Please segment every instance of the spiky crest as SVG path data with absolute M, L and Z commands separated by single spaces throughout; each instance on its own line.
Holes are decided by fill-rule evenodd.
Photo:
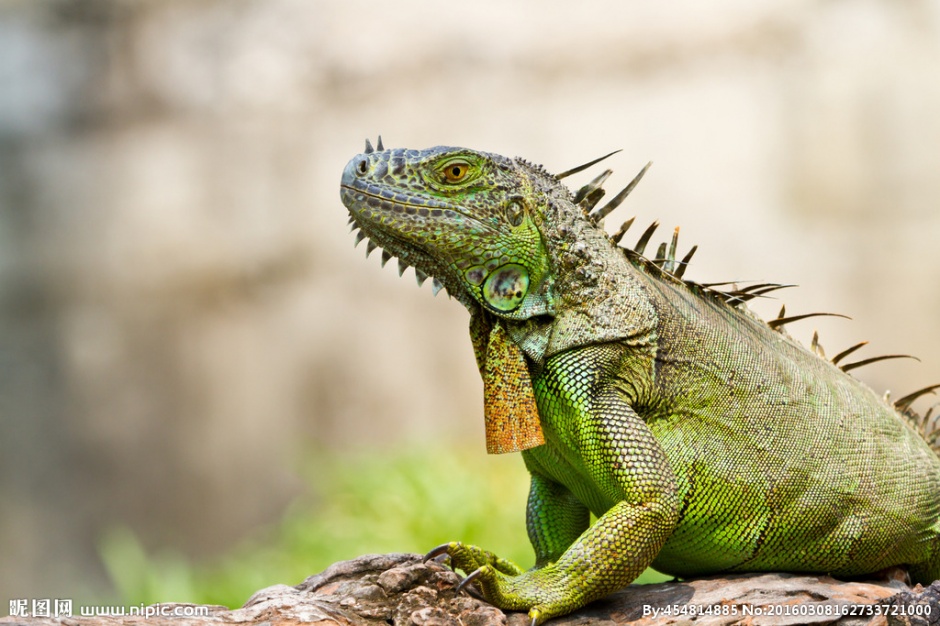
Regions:
M 644 256 L 646 248 L 659 225 L 655 220 L 642 234 L 633 249 L 619 244 L 636 219 L 631 216 L 609 239 L 633 265 L 658 278 L 683 285 L 699 296 L 713 299 L 741 312 L 746 311 L 745 302 L 780 289 L 790 288 L 795 285 L 772 283 L 757 283 L 738 288 L 737 281 L 699 283 L 682 278 L 698 246 L 693 245 L 680 261 L 676 261 L 679 227 L 675 228 L 669 243 L 661 242 L 653 259 Z M 594 225 L 598 225 L 627 198 L 652 164 L 648 162 L 631 182 L 604 206 L 596 210 L 594 208 L 606 193 L 602 186 L 613 172 L 608 169 L 583 186 L 570 198 Z M 910 409 L 914 401 L 939 389 L 940 384 L 934 384 L 908 394 L 892 403 L 893 407 L 915 428 L 933 449 L 940 455 L 940 412 L 931 407 L 922 417 Z M 862 341 L 836 354 L 829 361 L 844 372 L 885 360 L 917 357 L 901 354 L 880 355 L 841 365 L 841 361 L 869 343 Z M 771 329 L 782 331 L 785 325 L 811 317 L 826 316 L 851 319 L 844 315 L 834 313 L 818 312 L 787 316 L 785 305 L 781 305 L 777 318 L 765 322 Z M 540 165 L 521 159 L 515 160 L 539 174 L 558 180 L 585 170 L 622 150 L 616 150 L 596 159 L 553 176 Z M 809 349 L 821 358 L 827 358 L 815 331 Z M 351 217 L 350 222 L 357 246 L 367 237 Z M 375 149 L 367 138 L 365 141 L 365 155 L 385 149 L 380 135 Z M 420 287 L 430 276 L 415 267 L 416 281 Z M 445 287 L 437 278 L 432 278 L 432 290 L 435 295 Z M 398 271 L 401 276 L 410 265 L 398 258 Z M 383 249 L 381 262 L 383 267 L 393 256 Z M 367 243 L 367 256 L 377 247 L 370 239 Z
M 928 386 L 913 392 L 895 401 L 894 406 L 901 411 L 906 411 L 915 400 L 924 395 L 930 394 L 934 394 L 935 390 L 940 389 L 940 384 L 933 384 L 935 385 Z
M 933 405 L 921 416 L 906 406 L 902 409 L 898 409 L 901 414 L 921 437 L 925 440 L 928 445 L 936 454 L 940 455 L 940 411 L 934 413 L 938 405 Z M 925 390 L 921 390 L 915 393 L 920 395 Z M 898 403 L 895 403 L 895 407 L 898 408 Z M 935 385 L 933 388 L 939 387 Z
M 657 277 L 682 283 L 696 293 L 722 302 L 738 310 L 750 300 L 780 289 L 791 288 L 795 285 L 772 283 L 757 283 L 739 288 L 736 281 L 704 284 L 682 279 L 687 267 L 698 246 L 693 246 L 679 263 L 675 262 L 679 228 L 675 229 L 668 245 L 664 242 L 659 245 L 653 260 L 643 255 L 659 224 L 656 220 L 645 230 L 633 248 L 620 246 L 620 242 L 635 220 L 632 216 L 610 237 L 611 242 L 619 247 L 632 262 Z M 589 213 L 589 218 L 596 224 L 600 224 L 630 193 L 651 165 L 649 162 L 620 193 L 602 208 L 590 212 L 603 194 L 602 184 L 609 178 L 611 170 L 607 170 L 580 189 L 574 200 Z M 931 447 L 940 455 L 940 412 L 931 418 L 933 407 L 922 418 L 910 409 L 911 404 L 922 396 L 934 393 L 940 388 L 940 384 L 935 384 L 908 394 L 893 403 L 898 412 L 917 429 Z M 869 342 L 860 342 L 833 356 L 830 362 L 845 372 L 881 361 L 902 358 L 916 358 L 909 355 L 894 354 L 872 357 L 839 366 L 839 362 Z M 764 322 L 772 329 L 782 331 L 785 325 L 812 317 L 825 316 L 851 319 L 844 315 L 834 313 L 818 312 L 788 316 L 782 305 L 777 318 Z M 579 172 L 611 156 L 614 152 L 557 175 L 556 180 Z M 818 334 L 815 331 L 809 349 L 821 358 L 826 359 Z M 717 288 L 731 286 L 726 291 Z

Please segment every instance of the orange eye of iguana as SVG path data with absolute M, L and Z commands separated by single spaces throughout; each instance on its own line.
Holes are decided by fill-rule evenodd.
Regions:
M 443 170 L 443 175 L 446 181 L 450 183 L 456 183 L 462 181 L 466 176 L 469 170 L 469 164 L 461 161 L 449 163 Z

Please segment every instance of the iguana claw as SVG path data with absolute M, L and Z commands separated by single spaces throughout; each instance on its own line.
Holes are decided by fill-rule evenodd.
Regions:
M 473 571 L 459 583 L 455 589 L 455 595 L 459 595 L 461 591 L 466 590 L 472 596 L 485 600 L 485 597 L 476 592 L 474 588 L 466 588 L 469 584 L 473 582 L 486 572 L 492 573 L 490 566 L 483 566 Z M 543 622 L 542 612 L 538 609 L 533 607 L 527 612 L 531 619 L 530 626 L 537 626 Z
M 423 558 L 424 561 L 435 559 L 448 554 L 448 549 L 452 543 L 444 543 L 434 548 L 427 553 Z
M 472 572 L 459 583 L 455 589 L 455 595 L 457 595 L 470 583 L 480 576 L 483 568 L 478 568 Z

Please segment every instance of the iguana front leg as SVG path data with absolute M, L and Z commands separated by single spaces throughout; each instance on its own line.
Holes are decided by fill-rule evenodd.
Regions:
M 534 625 L 569 612 L 628 584 L 652 562 L 677 523 L 678 509 L 675 480 L 663 450 L 643 420 L 634 412 L 617 381 L 617 351 L 584 349 L 573 355 L 561 355 L 549 362 L 537 385 L 540 389 L 540 408 L 549 448 L 535 448 L 525 453 L 534 477 L 528 524 L 540 567 L 518 574 L 497 565 L 488 554 L 458 543 L 449 544 L 447 550 L 458 567 L 467 571 L 477 566 L 471 577 L 478 582 L 487 600 L 502 608 L 528 611 Z M 587 498 L 614 504 L 592 526 L 573 539 L 573 521 L 579 514 L 561 486 L 561 481 Z M 559 469 L 544 466 L 553 456 L 581 458 L 582 468 Z M 487 558 L 475 559 L 474 554 L 487 554 Z M 559 478 L 554 484 L 544 476 Z
M 536 557 L 535 569 L 555 563 L 589 526 L 590 518 L 589 509 L 572 494 L 566 487 L 542 475 L 532 465 L 527 464 L 531 477 L 530 488 L 526 512 L 526 523 L 529 540 L 534 549 Z
M 587 507 L 575 498 L 567 488 L 532 471 L 526 518 L 528 535 L 536 554 L 536 563 L 533 569 L 538 569 L 555 562 L 576 539 L 588 528 L 590 515 Z M 462 542 L 451 542 L 435 548 L 427 554 L 426 559 L 448 554 L 455 568 L 471 574 L 485 566 L 491 566 L 497 571 L 510 576 L 522 574 L 525 570 L 511 561 L 501 558 L 489 551 Z

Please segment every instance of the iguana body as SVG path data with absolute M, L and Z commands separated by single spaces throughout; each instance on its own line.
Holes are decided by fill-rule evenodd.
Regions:
M 350 161 L 343 174 L 341 195 L 362 235 L 419 275 L 430 275 L 471 311 L 471 335 L 484 384 L 488 449 L 493 452 L 521 450 L 531 477 L 526 526 L 536 553 L 536 566 L 527 572 L 478 548 L 454 542 L 443 549 L 481 584 L 486 598 L 500 607 L 528 611 L 534 623 L 570 611 L 628 584 L 648 566 L 679 577 L 722 572 L 774 570 L 856 575 L 904 565 L 918 583 L 940 578 L 940 460 L 906 417 L 908 397 L 893 407 L 835 364 L 802 347 L 779 330 L 789 317 L 765 323 L 737 304 L 763 289 L 721 293 L 680 279 L 684 266 L 674 261 L 674 248 L 651 262 L 640 252 L 619 248 L 596 222 L 613 206 L 591 213 L 607 171 L 573 196 L 558 178 L 525 161 L 457 148 L 376 151 L 368 149 Z

